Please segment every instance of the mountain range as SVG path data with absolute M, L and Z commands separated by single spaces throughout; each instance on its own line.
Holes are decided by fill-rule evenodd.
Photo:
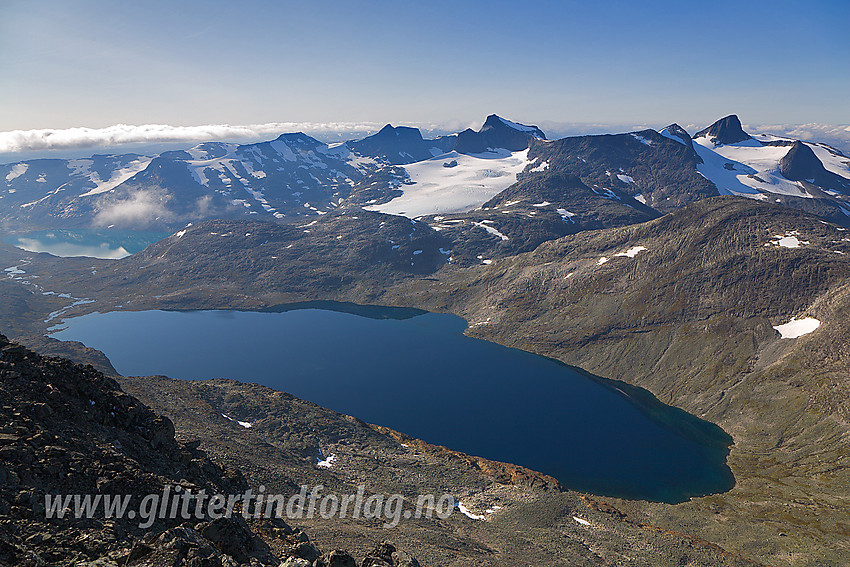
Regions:
M 489 115 L 479 131 L 468 129 L 454 135 L 425 140 L 417 128 L 386 126 L 373 136 L 329 145 L 301 133 L 284 134 L 269 142 L 241 145 L 209 141 L 187 149 L 146 156 L 134 154 L 100 155 L 75 160 L 41 159 L 0 165 L 2 223 L 10 230 L 107 228 L 175 231 L 191 222 L 216 218 L 297 221 L 353 206 L 412 217 L 447 214 L 475 215 L 483 208 L 517 202 L 517 209 L 499 214 L 546 217 L 560 236 L 581 227 L 616 226 L 621 219 L 651 218 L 707 197 L 728 194 L 776 202 L 815 213 L 841 225 L 850 224 L 850 159 L 829 145 L 762 134 L 747 135 L 736 115 L 726 116 L 692 137 L 675 123 L 657 132 L 651 129 L 621 134 L 571 137 L 550 141 L 540 129 Z M 529 188 L 546 186 L 544 193 Z

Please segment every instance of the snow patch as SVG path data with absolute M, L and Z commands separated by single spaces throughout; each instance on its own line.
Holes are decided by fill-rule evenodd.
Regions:
M 459 511 L 470 519 L 483 521 L 487 519 L 484 515 L 480 515 L 474 514 L 462 503 L 458 501 L 457 506 Z
M 542 172 L 548 169 L 549 165 L 547 161 L 543 161 L 543 162 L 528 171 L 532 172 Z
M 643 246 L 636 246 L 629 249 L 625 252 L 615 254 L 615 256 L 622 257 L 634 258 L 639 252 L 647 250 L 647 248 Z
M 794 319 L 782 325 L 773 326 L 774 329 L 779 332 L 782 339 L 793 339 L 812 332 L 820 326 L 821 322 L 817 319 L 810 317 L 802 319 Z
M 798 234 L 796 231 L 791 231 L 783 235 L 775 235 L 770 243 L 767 243 L 766 246 L 775 246 L 793 249 L 798 248 L 802 245 L 807 245 L 810 241 L 802 241 L 797 238 Z
M 331 454 L 328 457 L 318 461 L 316 466 L 322 468 L 331 468 L 336 458 L 335 455 Z
M 652 146 L 652 141 L 640 135 L 635 133 L 631 133 L 631 136 L 642 143 L 648 146 Z
M 239 425 L 244 428 L 250 428 L 254 425 L 250 422 L 240 421 L 233 418 L 232 418 L 226 414 L 221 414 L 221 415 L 230 421 L 237 423 Z
M 524 125 L 510 121 L 500 117 L 498 117 L 501 122 L 506 125 L 513 129 L 523 132 L 532 133 L 535 138 L 541 139 L 539 135 L 536 132 L 536 128 L 529 126 Z
M 664 128 L 658 133 L 667 138 L 675 141 L 683 145 L 687 145 L 683 139 L 671 133 L 668 128 Z
M 25 163 L 18 163 L 13 166 L 10 171 L 6 176 L 6 181 L 9 182 L 24 174 L 27 170 L 29 166 Z
M 563 208 L 555 209 L 565 222 L 569 222 L 575 224 L 573 217 L 577 215 Z
M 818 159 L 821 161 L 825 169 L 829 171 L 850 180 L 850 158 L 839 154 L 833 149 L 823 144 L 813 143 L 806 143 L 813 151 Z
M 489 233 L 500 238 L 501 240 L 505 241 L 509 240 L 509 237 L 505 235 L 496 229 L 482 222 L 473 222 L 474 225 L 484 229 Z

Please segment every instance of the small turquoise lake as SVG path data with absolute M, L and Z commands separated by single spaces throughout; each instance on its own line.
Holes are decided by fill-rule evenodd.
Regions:
M 3 240 L 7 243 L 30 252 L 44 252 L 63 257 L 77 257 L 82 256 L 106 259 L 119 259 L 140 251 L 149 245 L 169 235 L 169 232 L 160 232 L 100 229 L 81 229 L 75 230 L 53 229 L 8 235 Z
M 75 340 L 104 352 L 123 376 L 160 374 L 183 379 L 231 378 L 259 383 L 376 424 L 384 425 L 429 442 L 494 460 L 519 464 L 558 478 L 565 487 L 594 494 L 679 503 L 689 497 L 727 491 L 735 482 L 725 460 L 732 439 L 718 427 L 678 409 L 661 404 L 646 391 L 618 382 L 599 379 L 549 359 L 465 336 L 466 322 L 460 317 L 409 310 L 319 303 L 286 307 L 274 312 L 214 311 L 153 311 L 96 313 L 64 321 L 64 328 L 50 334 L 60 340 Z M 260 419 L 262 415 L 245 415 L 239 419 Z

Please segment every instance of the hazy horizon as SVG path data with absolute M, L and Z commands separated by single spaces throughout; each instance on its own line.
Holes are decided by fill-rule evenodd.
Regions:
M 301 131 L 323 142 L 330 143 L 362 138 L 378 131 L 386 123 L 353 122 L 347 123 L 275 123 L 247 125 L 227 125 L 219 124 L 178 127 L 167 125 L 115 125 L 101 129 L 85 128 L 20 130 L 0 133 L 0 163 L 33 159 L 86 157 L 98 152 L 153 154 L 168 150 L 184 148 L 207 141 L 222 141 L 245 144 L 273 139 L 280 134 Z M 744 127 L 752 133 L 770 133 L 804 140 L 829 143 L 845 153 L 850 155 L 850 125 L 800 124 L 774 124 L 762 125 L 745 123 Z M 620 133 L 649 128 L 659 129 L 669 124 L 629 124 L 569 123 L 544 121 L 538 124 L 551 140 L 569 136 Z M 395 124 L 420 128 L 424 137 L 433 137 L 457 132 L 467 127 L 478 129 L 484 121 L 483 117 L 479 121 L 466 124 L 403 123 Z M 679 124 L 692 134 L 710 124 Z

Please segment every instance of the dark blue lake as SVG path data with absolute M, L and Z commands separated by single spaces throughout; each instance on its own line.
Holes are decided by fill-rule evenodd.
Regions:
M 595 378 L 552 360 L 462 335 L 467 323 L 458 317 L 405 310 L 323 305 L 358 313 L 310 308 L 273 312 L 209 311 L 172 312 L 158 311 L 97 313 L 65 321 L 66 328 L 51 335 L 61 340 L 76 340 L 104 352 L 123 376 L 161 374 L 184 379 L 230 378 L 261 383 L 372 423 L 388 426 L 417 438 L 490 459 L 514 463 L 555 476 L 567 487 L 596 494 L 671 502 L 730 489 L 735 482 L 725 462 L 731 440 L 719 427 L 660 403 L 646 391 L 622 383 Z

